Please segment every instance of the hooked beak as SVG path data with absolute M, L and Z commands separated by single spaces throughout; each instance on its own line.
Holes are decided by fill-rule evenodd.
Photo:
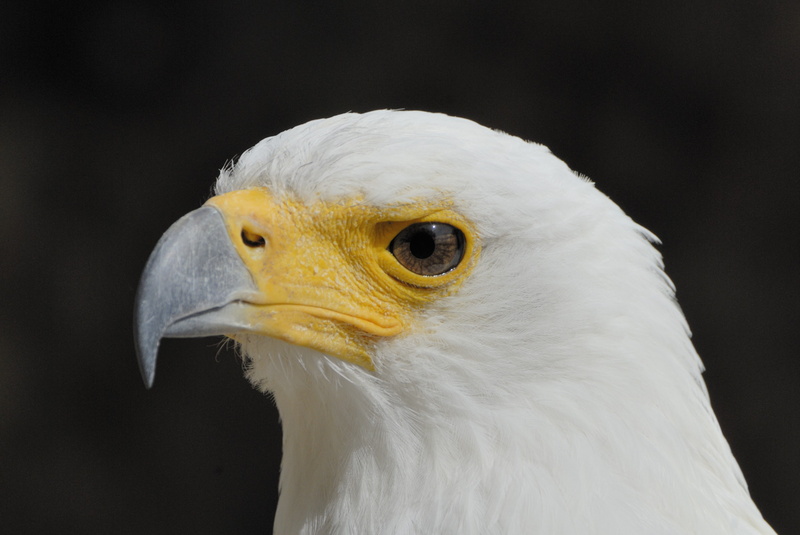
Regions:
M 222 213 L 215 207 L 206 205 L 185 215 L 171 226 L 158 242 L 145 267 L 137 293 L 134 315 L 134 338 L 140 371 L 146 387 L 150 389 L 154 380 L 158 347 L 162 337 L 182 338 L 232 334 L 250 331 L 254 328 L 245 313 L 246 302 L 258 299 L 258 289 L 251 275 L 231 242 Z

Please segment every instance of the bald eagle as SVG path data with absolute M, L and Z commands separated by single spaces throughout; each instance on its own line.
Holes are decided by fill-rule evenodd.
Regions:
M 220 173 L 214 198 L 176 222 L 160 240 L 147 263 L 137 296 L 135 335 L 141 371 L 148 387 L 153 381 L 160 338 L 227 335 L 237 343 L 247 361 L 246 376 L 255 387 L 274 396 L 285 433 L 275 533 L 634 534 L 774 534 L 751 500 L 745 480 L 718 425 L 701 375 L 703 368 L 651 234 L 542 146 L 451 116 L 413 111 L 378 111 L 313 121 L 261 141 Z

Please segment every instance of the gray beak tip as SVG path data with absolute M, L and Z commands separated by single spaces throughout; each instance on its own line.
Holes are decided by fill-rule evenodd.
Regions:
M 143 382 L 146 389 L 149 390 L 152 388 L 154 382 L 155 372 L 155 368 L 151 368 L 150 370 L 146 370 L 140 367 L 140 370 Z
M 145 388 L 149 390 L 152 388 L 154 382 L 156 367 L 156 354 L 157 348 L 152 352 L 148 352 L 148 354 L 143 353 L 136 343 L 136 350 L 139 369 Z
M 162 337 L 197 337 L 239 332 L 247 329 L 247 321 L 239 316 L 240 308 L 236 306 L 237 301 L 257 292 L 257 288 L 230 240 L 222 215 L 216 208 L 204 206 L 186 215 L 175 223 L 159 240 L 145 267 L 135 300 L 134 321 L 134 342 L 140 371 L 146 388 L 151 388 L 154 381 L 159 343 Z
M 155 375 L 157 355 L 161 335 L 148 332 L 142 328 L 141 319 L 139 311 L 141 301 L 137 294 L 136 312 L 134 316 L 134 323 L 133 327 L 134 335 L 134 344 L 138 365 L 142 379 L 146 388 L 150 389 L 153 384 Z

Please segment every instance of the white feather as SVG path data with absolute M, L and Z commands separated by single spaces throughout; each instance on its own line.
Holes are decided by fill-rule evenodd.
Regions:
M 378 111 L 314 121 L 260 142 L 219 175 L 217 193 L 256 186 L 306 201 L 362 198 L 364 203 L 383 206 L 445 196 L 476 226 L 482 246 L 480 262 L 460 290 L 423 310 L 415 333 L 381 341 L 374 354 L 375 373 L 316 352 L 254 335 L 246 339 L 242 348 L 250 360 L 248 378 L 262 390 L 274 393 L 284 427 L 284 454 L 275 533 L 355 533 L 728 534 L 773 533 L 750 498 L 744 479 L 713 414 L 686 324 L 649 233 L 543 147 L 453 117 L 419 112 Z

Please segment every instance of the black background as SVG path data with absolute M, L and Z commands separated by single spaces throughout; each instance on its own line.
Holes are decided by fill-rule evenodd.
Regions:
M 140 272 L 157 238 L 174 220 L 205 201 L 219 167 L 260 139 L 316 117 L 377 108 L 422 109 L 460 115 L 546 145 L 665 241 L 661 249 L 708 370 L 706 376 L 715 409 L 765 517 L 784 535 L 800 531 L 800 394 L 797 215 L 800 198 L 800 3 L 767 0 L 617 1 L 429 2 L 25 2 L 2 4 L 0 16 L 0 253 L 0 522 L 7 533 L 261 533 L 270 531 L 275 504 L 281 438 L 275 408 L 241 378 L 241 363 L 212 339 L 163 342 L 155 389 L 144 391 L 135 361 L 130 327 L 132 303 Z

